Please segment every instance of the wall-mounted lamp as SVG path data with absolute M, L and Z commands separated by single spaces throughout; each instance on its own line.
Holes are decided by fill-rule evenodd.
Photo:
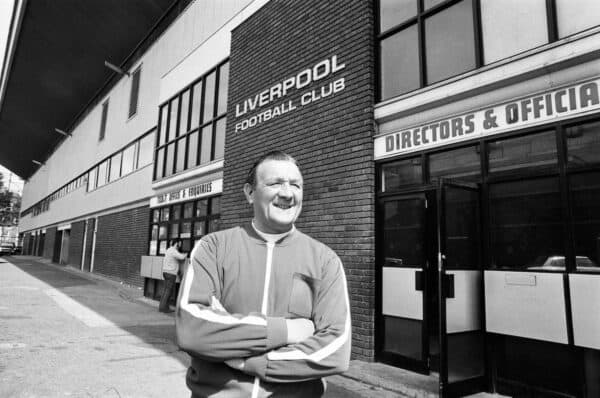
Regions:
M 35 160 L 32 159 L 31 161 L 35 164 L 39 166 L 42 166 L 46 163 Z
M 54 130 L 55 132 L 68 137 L 70 137 L 73 135 L 70 133 L 68 133 L 58 128 L 55 128 Z
M 107 61 L 104 61 L 104 65 L 108 68 L 121 75 L 125 75 L 129 77 L 130 75 L 130 74 L 119 67 Z

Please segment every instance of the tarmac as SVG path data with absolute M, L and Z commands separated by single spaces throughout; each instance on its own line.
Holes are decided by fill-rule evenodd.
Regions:
M 190 358 L 176 346 L 174 316 L 158 312 L 158 301 L 144 297 L 142 289 L 95 273 L 85 272 L 71 266 L 57 265 L 46 259 L 30 256 L 0 257 L 0 397 L 190 397 L 184 379 Z M 352 360 L 348 372 L 328 378 L 327 398 L 390 397 L 430 398 L 438 396 L 438 383 L 436 374 L 425 376 L 383 364 Z M 491 397 L 493 394 L 478 394 L 477 397 Z

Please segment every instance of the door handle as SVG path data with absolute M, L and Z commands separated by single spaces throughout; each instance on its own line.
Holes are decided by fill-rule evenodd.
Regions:
M 423 271 L 415 271 L 415 290 L 418 291 L 423 291 Z

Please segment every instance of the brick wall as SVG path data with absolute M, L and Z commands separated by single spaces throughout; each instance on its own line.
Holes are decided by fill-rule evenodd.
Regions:
M 373 361 L 374 353 L 375 278 L 374 261 L 374 227 L 375 177 L 373 155 L 374 52 L 372 3 L 363 0 L 325 1 L 312 0 L 302 1 L 283 0 L 270 2 L 232 32 L 227 132 L 221 217 L 223 227 L 230 227 L 250 218 L 252 213 L 242 194 L 242 187 L 248 170 L 257 157 L 271 149 L 281 149 L 292 154 L 301 164 L 305 182 L 304 209 L 297 223 L 298 228 L 332 247 L 343 260 L 350 289 L 353 326 L 353 358 Z M 277 99 L 252 112 L 237 117 L 236 103 L 242 112 L 245 100 L 326 59 L 330 59 L 337 55 L 337 64 L 346 66 L 339 71 L 299 89 L 292 89 L 285 97 Z M 236 133 L 236 124 L 289 101 L 297 108 Z M 344 89 L 328 96 L 301 106 L 302 98 L 313 90 L 331 92 L 329 84 L 344 78 Z
M 85 223 L 84 221 L 79 221 L 71 224 L 71 228 L 69 248 L 69 264 L 77 267 L 81 267 L 81 262 L 83 247 L 83 242 Z
M 52 259 L 57 231 L 57 227 L 53 227 L 51 228 L 47 228 L 46 231 L 44 242 L 43 255 L 42 254 L 43 257 L 48 259 Z
M 140 275 L 140 257 L 148 252 L 149 222 L 149 207 L 140 207 L 99 217 L 96 240 L 94 267 L 94 272 L 118 279 L 137 286 L 143 287 L 143 279 Z

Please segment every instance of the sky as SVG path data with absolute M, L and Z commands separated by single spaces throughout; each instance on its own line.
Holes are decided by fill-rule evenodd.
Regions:
M 10 26 L 10 22 L 12 15 L 14 0 L 0 0 L 0 70 L 1 70 L 4 60 L 6 44 Z M 14 192 L 22 193 L 23 185 L 23 180 L 11 172 L 0 164 L 0 171 L 4 176 L 4 183 L 8 189 Z M 2 145 L 1 141 L 0 145 Z

